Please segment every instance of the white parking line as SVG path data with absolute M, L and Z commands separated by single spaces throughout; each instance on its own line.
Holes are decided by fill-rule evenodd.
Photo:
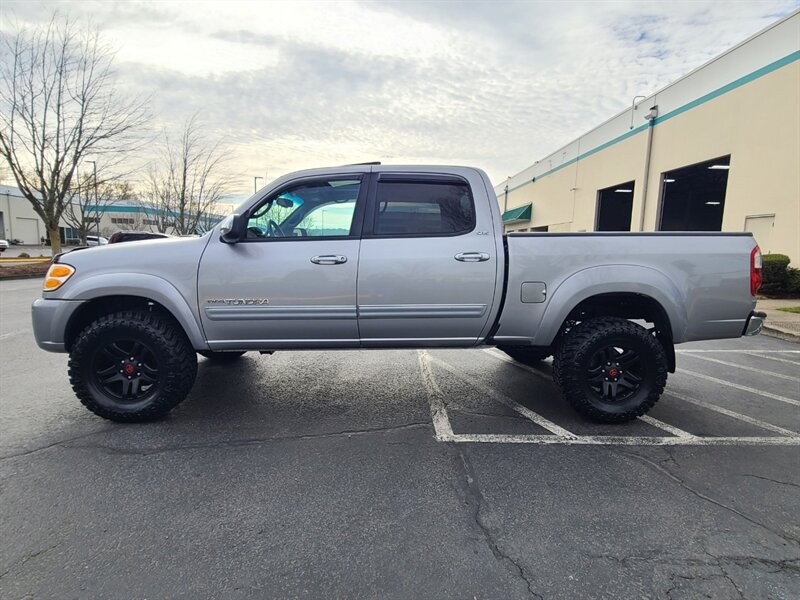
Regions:
M 798 361 L 770 356 L 763 354 L 752 352 L 744 352 L 744 354 L 765 359 L 791 364 L 796 366 L 800 369 L 800 361 Z
M 540 435 L 490 434 L 454 434 L 452 441 L 458 443 L 498 443 L 552 445 L 593 445 L 616 446 L 770 446 L 800 446 L 800 436 L 794 437 L 704 437 L 681 438 L 677 437 L 609 436 L 578 436 L 574 438 L 561 438 L 557 436 Z
M 727 409 L 669 391 L 665 393 L 687 402 L 780 434 L 779 436 L 733 436 L 715 437 L 697 436 L 648 416 L 640 418 L 645 422 L 675 435 L 673 436 L 616 436 L 576 435 L 521 405 L 509 397 L 488 387 L 450 364 L 423 351 L 418 351 L 418 355 L 422 377 L 429 399 L 437 441 L 460 443 L 495 443 L 549 445 L 653 446 L 800 446 L 800 433 L 776 426 Z M 458 434 L 453 432 L 447 411 L 443 393 L 436 382 L 429 363 L 434 363 L 491 398 L 511 408 L 545 429 L 552 431 L 554 435 L 494 434 Z M 509 358 L 509 362 L 543 377 L 548 377 L 527 366 L 515 363 Z M 505 356 L 496 357 L 506 361 Z
M 800 406 L 800 400 L 797 400 L 776 394 L 774 394 L 754 388 L 738 384 L 704 374 L 681 368 L 678 372 L 686 374 L 716 383 L 738 389 L 783 402 L 795 406 Z
M 640 420 L 652 426 L 663 430 L 674 435 L 674 436 L 685 439 L 695 438 L 695 435 L 668 424 L 649 416 L 645 415 L 638 418 Z
M 652 417 L 647 416 L 643 416 L 638 419 L 652 426 L 682 438 L 692 438 L 696 436 Z M 546 374 L 538 371 L 534 368 L 517 362 L 505 355 L 500 351 L 493 349 L 483 349 L 486 353 L 493 357 L 513 365 L 518 368 L 525 370 L 545 379 L 551 379 Z
M 800 350 L 763 350 L 759 349 L 757 350 L 735 349 L 676 349 L 676 353 L 734 353 L 771 354 L 775 353 L 780 354 L 800 354 Z
M 432 420 L 438 441 L 451 441 L 454 435 L 446 410 L 443 393 L 436 382 L 431 371 L 428 362 L 429 355 L 423 350 L 418 350 L 418 358 L 423 380 L 429 399 Z
M 575 438 L 577 436 L 571 432 L 557 425 L 551 421 L 529 409 L 519 404 L 509 397 L 492 389 L 457 369 L 448 363 L 428 354 L 425 359 L 433 362 L 448 371 L 455 377 L 464 381 L 474 388 L 491 398 L 507 406 L 530 420 L 541 427 L 562 438 Z
M 796 382 L 800 382 L 800 378 L 764 370 L 748 366 L 730 362 L 698 354 L 691 357 L 697 360 L 702 360 L 724 365 L 734 367 L 738 369 L 745 370 L 777 378 Z
M 777 426 L 722 407 L 686 396 L 668 389 L 665 394 L 702 408 L 707 409 L 764 429 L 789 437 L 800 436 L 800 432 L 794 431 Z

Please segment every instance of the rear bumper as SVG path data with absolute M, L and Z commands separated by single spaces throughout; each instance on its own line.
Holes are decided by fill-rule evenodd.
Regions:
M 766 317 L 766 313 L 762 312 L 752 311 L 749 316 L 742 334 L 746 336 L 751 336 L 759 334 L 763 327 Z
M 39 298 L 33 302 L 32 309 L 32 320 L 34 336 L 37 344 L 40 348 L 52 352 L 66 352 L 64 337 L 67 325 L 71 317 L 85 301 L 71 301 Z

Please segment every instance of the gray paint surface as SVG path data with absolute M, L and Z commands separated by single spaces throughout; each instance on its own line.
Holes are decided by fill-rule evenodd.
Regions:
M 60 260 L 76 268 L 76 274 L 61 288 L 34 303 L 34 331 L 41 348 L 64 351 L 64 333 L 69 317 L 81 302 L 109 295 L 136 295 L 159 302 L 176 317 L 197 349 L 267 349 L 290 348 L 471 346 L 483 343 L 496 323 L 495 342 L 550 345 L 570 311 L 581 301 L 598 293 L 625 292 L 649 296 L 659 302 L 669 318 L 674 342 L 739 337 L 756 302 L 749 292 L 749 255 L 755 244 L 750 235 L 572 234 L 508 235 L 506 262 L 501 218 L 486 174 L 468 167 L 362 165 L 304 171 L 282 177 L 241 205 L 242 213 L 288 184 L 322 176 L 385 173 L 456 176 L 469 182 L 475 202 L 476 227 L 463 235 L 400 238 L 370 237 L 345 239 L 301 238 L 225 244 L 219 238 L 219 227 L 200 239 L 153 240 L 92 248 L 64 255 Z M 347 258 L 338 264 L 315 264 L 311 259 L 324 254 Z M 456 258 L 463 253 L 480 253 L 486 260 L 465 263 Z M 539 282 L 547 292 L 523 297 L 530 282 Z

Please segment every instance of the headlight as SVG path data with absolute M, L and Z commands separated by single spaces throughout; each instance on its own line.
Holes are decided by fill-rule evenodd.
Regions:
M 46 275 L 43 287 L 44 291 L 54 291 L 61 287 L 74 273 L 75 269 L 69 265 L 60 263 L 51 265 Z

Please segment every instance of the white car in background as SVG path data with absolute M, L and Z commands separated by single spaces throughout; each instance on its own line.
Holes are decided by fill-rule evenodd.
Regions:
M 4 252 L 5 250 L 9 248 L 9 243 L 8 241 L 4 239 L 0 239 L 0 253 Z
M 94 236 L 90 235 L 86 237 L 87 246 L 97 246 L 104 245 L 108 244 L 108 239 L 104 237 L 100 236 Z

